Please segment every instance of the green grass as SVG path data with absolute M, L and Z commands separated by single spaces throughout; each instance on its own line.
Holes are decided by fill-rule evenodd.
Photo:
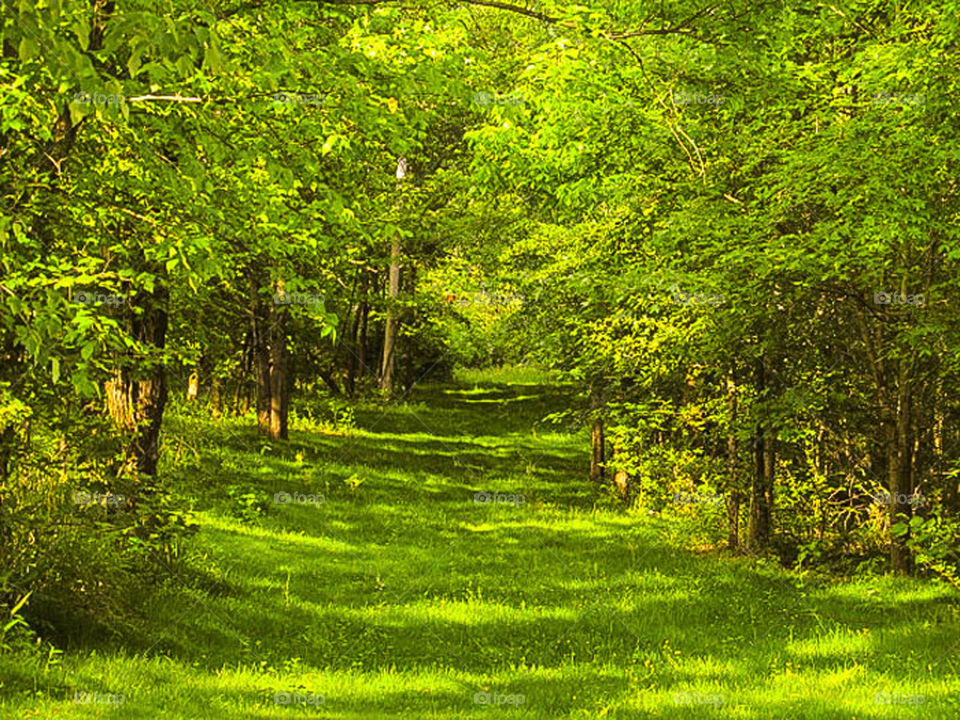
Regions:
M 676 531 L 666 520 L 619 510 L 585 480 L 585 436 L 537 421 L 565 406 L 565 390 L 529 372 L 461 375 L 454 384 L 417 389 L 406 406 L 358 408 L 356 430 L 331 435 L 297 425 L 288 444 L 264 443 L 249 426 L 249 420 L 200 421 L 181 414 L 171 419 L 166 476 L 179 495 L 195 498 L 201 530 L 189 543 L 191 552 L 143 602 L 143 622 L 113 638 L 78 631 L 60 640 L 66 651 L 60 662 L 49 665 L 34 657 L 0 656 L 0 718 L 116 718 L 599 718 L 957 718 L 960 714 L 958 604 L 942 586 L 911 580 L 872 578 L 846 582 L 805 579 L 768 564 L 684 550 L 667 541 Z M 523 504 L 475 503 L 477 491 L 523 496 Z M 319 504 L 273 504 L 276 492 L 323 496 Z M 275 693 L 298 693 L 311 704 L 277 704 Z M 99 702 L 75 703 L 76 692 L 97 693 Z M 246 492 L 257 501 L 247 512 L 236 498 Z M 480 704 L 482 692 L 501 704 Z

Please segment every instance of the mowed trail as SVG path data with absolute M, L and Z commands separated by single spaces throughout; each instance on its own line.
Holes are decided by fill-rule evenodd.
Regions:
M 880 579 L 852 584 L 805 581 L 774 566 L 683 550 L 669 522 L 622 510 L 585 479 L 586 435 L 540 421 L 570 404 L 565 388 L 504 378 L 417 388 L 405 404 L 357 411 L 355 429 L 344 434 L 297 425 L 288 444 L 265 444 L 240 421 L 192 426 L 186 420 L 172 432 L 199 433 L 207 440 L 200 450 L 168 473 L 179 494 L 196 497 L 200 527 L 188 558 L 171 565 L 157 596 L 148 601 L 136 644 L 105 637 L 97 654 L 86 651 L 52 668 L 18 666 L 7 686 L 39 686 L 45 697 L 0 707 L 12 717 L 220 718 L 738 717 L 743 718 L 958 717 L 957 608 L 946 591 L 927 584 Z

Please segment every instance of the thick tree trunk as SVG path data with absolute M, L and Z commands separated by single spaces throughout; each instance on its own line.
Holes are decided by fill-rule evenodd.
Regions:
M 141 475 L 156 475 L 159 453 L 159 439 L 168 391 L 165 365 L 160 357 L 153 357 L 147 367 L 135 377 L 126 367 L 118 369 L 113 379 L 105 383 L 108 412 L 116 425 L 134 436 L 127 450 L 128 464 Z M 131 332 L 133 338 L 158 356 L 164 351 L 168 321 L 167 306 L 168 292 L 162 285 L 151 294 L 141 293 L 135 301 L 142 312 L 132 315 Z
M 255 283 L 250 290 L 253 300 L 251 336 L 252 359 L 257 390 L 257 418 L 259 431 L 273 439 L 286 439 L 288 434 L 288 422 L 289 390 L 287 346 L 287 327 L 285 310 L 275 303 L 267 305 L 261 298 Z M 278 293 L 284 292 L 281 282 L 274 290 Z

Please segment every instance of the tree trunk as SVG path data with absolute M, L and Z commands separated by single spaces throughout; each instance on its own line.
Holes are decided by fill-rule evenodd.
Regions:
M 361 304 L 361 309 L 359 337 L 357 346 L 358 378 L 364 378 L 368 374 L 373 374 L 368 365 L 367 358 L 371 356 L 368 349 L 369 335 L 368 331 L 369 325 L 369 315 L 370 307 L 366 297 Z
M 285 313 L 274 308 L 271 313 L 270 340 L 269 346 L 270 354 L 270 414 L 269 435 L 271 439 L 288 439 L 289 372 L 287 355 L 286 320 Z
M 105 384 L 108 411 L 116 426 L 131 433 L 133 437 L 127 451 L 128 465 L 133 467 L 139 475 L 155 476 L 159 457 L 159 439 L 168 392 L 165 365 L 159 356 L 164 350 L 168 322 L 167 309 L 168 291 L 159 284 L 152 294 L 140 293 L 135 300 L 141 312 L 133 315 L 131 321 L 131 335 L 135 340 L 154 354 L 145 368 L 135 376 L 129 369 L 121 366 L 115 373 L 114 378 Z
M 287 327 L 285 310 L 275 303 L 267 304 L 262 300 L 256 284 L 252 282 L 251 293 L 253 300 L 251 335 L 251 349 L 257 389 L 257 418 L 259 431 L 273 439 L 287 439 L 289 395 L 287 344 Z M 283 283 L 279 282 L 274 289 L 274 295 L 283 293 Z
M 629 477 L 626 471 L 622 470 L 617 470 L 614 475 L 614 484 L 620 497 L 626 502 L 629 501 L 630 494 Z
M 605 445 L 603 421 L 600 417 L 595 417 L 593 421 L 591 432 L 591 454 L 590 477 L 591 481 L 598 482 L 602 482 L 604 478 L 605 449 Z
M 188 402 L 195 402 L 197 399 L 199 391 L 199 374 L 197 369 L 194 369 L 189 376 L 186 397 Z
M 351 351 L 347 360 L 347 372 L 345 382 L 345 391 L 348 397 L 354 397 L 356 386 L 356 378 L 359 367 L 360 357 L 359 332 L 361 319 L 360 312 L 361 308 L 359 303 L 354 305 L 352 309 L 354 316 L 352 329 L 350 334 L 349 347 Z
M 772 432 L 768 423 L 761 421 L 758 425 L 754 441 L 754 467 L 751 480 L 748 532 L 748 544 L 752 552 L 762 549 L 768 545 L 771 534 L 771 519 L 773 503 L 773 481 L 775 461 Z M 757 363 L 755 380 L 758 397 L 764 400 L 767 383 L 766 359 L 761 358 Z
M 381 373 L 380 388 L 388 395 L 393 394 L 397 334 L 399 323 L 397 301 L 399 295 L 400 277 L 400 264 L 401 247 L 399 234 L 392 242 L 388 286 L 387 309 L 383 350 L 383 359 Z
M 220 418 L 223 413 L 223 400 L 221 388 L 221 383 L 220 379 L 216 377 L 212 380 L 210 392 L 211 414 L 213 418 Z
M 910 497 L 913 491 L 911 470 L 913 462 L 911 429 L 912 399 L 910 385 L 905 378 L 901 361 L 898 376 L 897 403 L 893 415 L 886 424 L 889 460 L 888 469 L 888 480 L 890 497 L 889 514 L 891 526 L 900 521 L 908 521 L 913 512 Z M 911 554 L 907 546 L 908 534 L 899 536 L 891 534 L 891 543 L 890 554 L 892 571 L 896 574 L 909 574 L 912 564 Z
M 592 426 L 591 431 L 591 447 L 590 480 L 594 482 L 602 482 L 604 478 L 605 448 L 605 443 L 603 419 L 600 414 L 602 409 L 602 399 L 599 392 L 596 388 L 591 393 Z
M 630 501 L 631 491 L 629 474 L 624 469 L 618 469 L 614 472 L 613 479 L 613 484 L 617 494 L 626 504 Z M 611 450 L 611 458 L 615 461 L 616 457 L 620 451 L 615 443 Z
M 0 481 L 6 482 L 8 480 L 14 456 L 16 435 L 15 429 L 13 425 L 9 424 L 4 426 L 0 430 Z
M 272 389 L 270 364 L 269 321 L 269 310 L 255 292 L 251 332 L 251 344 L 254 372 L 257 391 L 257 420 L 259 432 L 269 435 L 270 429 L 272 400 L 271 399 Z
M 737 420 L 738 409 L 736 394 L 736 386 L 732 377 L 728 377 L 727 384 L 727 391 L 729 412 L 727 441 L 727 466 L 729 494 L 727 500 L 728 530 L 728 548 L 736 549 L 740 546 L 739 528 L 741 499 L 738 466 L 738 456 L 739 448 L 734 430 Z

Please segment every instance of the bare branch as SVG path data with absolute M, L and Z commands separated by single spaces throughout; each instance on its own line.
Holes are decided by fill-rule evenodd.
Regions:
M 506 3 L 495 0 L 462 0 L 468 4 L 499 9 L 516 13 L 539 20 L 546 23 L 554 24 L 559 22 L 559 18 L 553 17 L 537 11 Z
M 716 5 L 710 5 L 693 14 L 678 24 L 668 28 L 650 29 L 643 29 L 632 31 L 608 34 L 606 37 L 612 40 L 620 40 L 625 38 L 654 35 L 668 35 L 673 34 L 688 35 L 694 35 L 690 30 L 691 24 L 697 19 L 706 14 L 716 9 Z

